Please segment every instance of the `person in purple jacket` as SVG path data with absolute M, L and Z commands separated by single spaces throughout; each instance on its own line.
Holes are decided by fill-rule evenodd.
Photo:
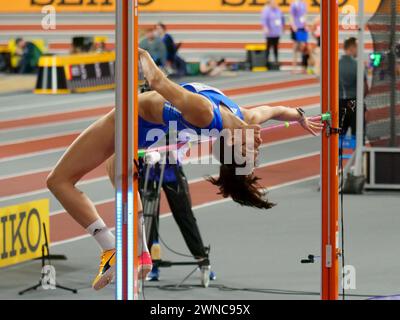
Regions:
M 279 62 L 279 42 L 284 30 L 285 23 L 284 16 L 281 10 L 277 4 L 275 0 L 268 0 L 266 5 L 262 12 L 262 23 L 265 36 L 266 36 L 267 46 L 266 54 L 267 66 L 269 66 L 269 62 L 270 52 L 272 48 L 274 50 L 275 62 L 277 65 Z
M 307 23 L 306 19 L 307 11 L 307 5 L 304 0 L 296 0 L 291 4 L 290 11 L 290 22 L 292 33 L 292 38 L 294 42 L 294 50 L 293 63 L 293 67 L 296 68 L 298 60 L 298 56 L 302 51 L 302 47 L 304 47 L 304 43 L 307 43 L 308 39 L 307 38 Z

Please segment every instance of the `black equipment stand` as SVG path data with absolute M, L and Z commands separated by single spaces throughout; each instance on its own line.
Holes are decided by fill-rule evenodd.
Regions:
M 21 291 L 17 294 L 22 295 L 28 292 L 36 290 L 44 285 L 43 284 L 51 285 L 51 280 L 46 280 L 46 276 L 49 276 L 50 271 L 46 273 L 43 271 L 46 264 L 46 259 L 48 263 L 47 265 L 51 266 L 51 260 L 67 260 L 67 257 L 64 255 L 51 255 L 49 249 L 47 234 L 46 227 L 45 223 L 43 223 L 43 228 L 44 232 L 45 242 L 42 246 L 42 257 L 35 260 L 41 259 L 42 265 L 41 277 L 38 283 L 35 285 Z M 79 290 L 73 289 L 60 285 L 56 281 L 53 288 L 60 289 L 72 292 L 72 293 L 77 294 Z
M 159 214 L 159 205 L 165 169 L 165 165 L 166 159 L 163 159 L 162 163 L 151 165 L 147 163 L 144 163 L 145 167 L 145 177 L 143 192 L 142 196 L 143 200 L 143 214 L 147 240 L 149 242 L 150 233 L 153 227 L 153 223 L 157 223 L 157 217 Z M 175 287 L 179 287 L 199 268 L 209 266 L 209 260 L 205 259 L 201 261 L 175 262 L 171 261 L 165 261 L 161 259 L 159 260 L 153 260 L 154 267 L 167 268 L 174 266 L 195 266 L 195 269 L 189 273 L 189 275 L 185 277 L 181 283 Z M 155 187 L 151 188 L 149 184 L 150 171 L 152 167 L 156 171 L 156 165 L 160 165 L 160 178 Z M 209 287 L 209 272 L 202 277 L 202 285 L 205 287 Z M 208 248 L 206 253 L 209 253 L 210 248 Z M 158 231 L 158 223 L 157 225 L 157 233 Z

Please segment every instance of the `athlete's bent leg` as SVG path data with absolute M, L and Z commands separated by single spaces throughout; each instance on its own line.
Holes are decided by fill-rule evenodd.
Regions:
M 76 186 L 77 182 L 85 175 L 97 167 L 101 164 L 114 153 L 114 111 L 111 112 L 97 121 L 82 133 L 73 143 L 68 149 L 47 178 L 47 185 L 50 190 L 66 210 L 75 220 L 93 236 L 103 250 L 101 260 L 99 273 L 93 283 L 94 289 L 100 289 L 109 283 L 112 279 L 114 274 L 113 267 L 115 259 L 115 240 L 114 236 L 100 217 L 92 201 L 81 191 Z
M 76 183 L 85 175 L 97 167 L 101 164 L 114 153 L 114 110 L 94 123 L 79 136 L 68 149 L 47 178 L 47 185 L 49 189 L 63 206 L 66 210 L 82 227 L 86 228 L 91 224 L 97 220 L 99 216 L 94 205 L 87 196 L 76 187 Z

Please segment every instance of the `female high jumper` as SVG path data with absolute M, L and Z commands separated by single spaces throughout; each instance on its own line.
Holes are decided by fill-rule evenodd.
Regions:
M 197 131 L 201 129 L 232 130 L 236 129 L 245 132 L 248 128 L 255 132 L 253 144 L 255 155 L 261 142 L 259 125 L 271 119 L 285 121 L 298 121 L 305 130 L 315 135 L 323 128 L 322 124 L 307 118 L 301 109 L 263 106 L 252 109 L 241 108 L 217 89 L 201 84 L 193 84 L 179 85 L 169 80 L 155 64 L 148 52 L 139 48 L 139 55 L 145 77 L 153 91 L 139 95 L 139 122 L 167 128 L 170 121 L 176 121 L 179 128 L 191 128 Z M 112 110 L 85 130 L 70 146 L 47 178 L 47 186 L 69 214 L 77 222 L 91 234 L 102 249 L 99 271 L 93 282 L 93 289 L 99 290 L 111 282 L 114 276 L 115 264 L 115 237 L 99 215 L 94 204 L 76 185 L 82 177 L 103 163 L 114 154 L 115 122 L 115 110 Z M 245 175 L 236 175 L 236 163 L 226 164 L 222 161 L 219 178 L 208 180 L 219 187 L 221 194 L 232 199 L 242 205 L 268 209 L 274 205 L 265 198 L 265 193 L 258 183 L 258 178 L 252 173 Z M 139 277 L 143 279 L 152 268 L 152 261 L 146 245 L 146 238 L 142 231 L 143 216 L 139 214 L 140 221 L 138 233 L 142 239 L 139 244 Z M 243 144 L 238 147 L 245 155 L 247 146 Z

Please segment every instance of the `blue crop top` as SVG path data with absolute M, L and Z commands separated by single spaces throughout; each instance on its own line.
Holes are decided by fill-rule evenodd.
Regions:
M 220 90 L 201 83 L 186 83 L 180 85 L 187 90 L 201 95 L 207 98 L 212 103 L 214 116 L 212 121 L 208 127 L 204 128 L 199 128 L 194 126 L 186 121 L 179 110 L 169 102 L 164 103 L 163 116 L 164 123 L 168 125 L 169 121 L 175 121 L 177 124 L 177 130 L 180 131 L 186 129 L 192 129 L 201 135 L 201 129 L 210 129 L 208 130 L 216 129 L 219 131 L 223 131 L 223 121 L 220 109 L 221 103 L 225 105 L 233 114 L 243 120 L 243 115 L 238 105 L 221 92 Z

